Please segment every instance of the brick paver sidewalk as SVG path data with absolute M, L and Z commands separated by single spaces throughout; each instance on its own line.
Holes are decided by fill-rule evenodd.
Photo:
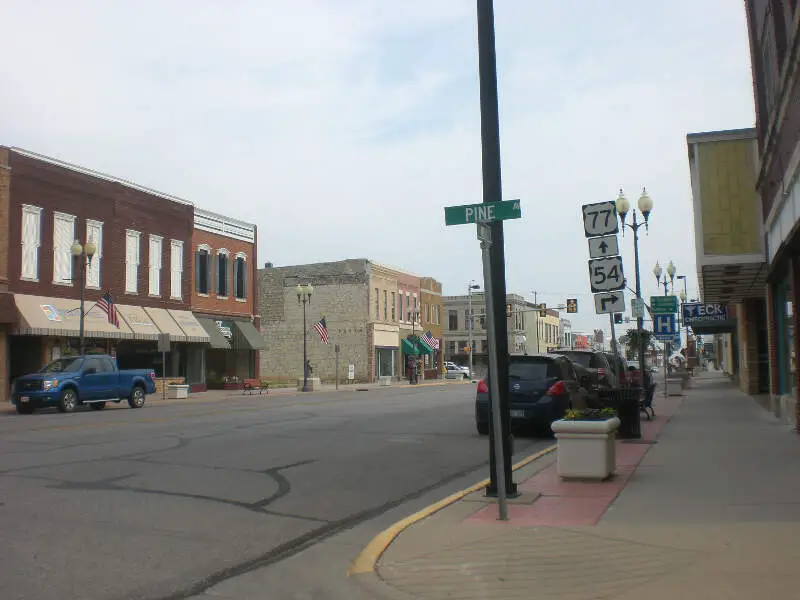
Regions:
M 496 506 L 469 497 L 412 526 L 397 538 L 382 555 L 375 573 L 389 596 L 434 599 L 511 598 L 540 599 L 642 598 L 655 599 L 751 599 L 755 597 L 794 597 L 800 583 L 800 443 L 796 435 L 717 374 L 698 375 L 684 398 L 656 398 L 656 420 L 643 423 L 643 443 L 618 442 L 618 475 L 607 483 L 562 483 L 555 472 L 554 454 L 516 474 L 522 490 L 542 494 L 532 503 L 511 505 L 509 522 L 496 521 Z

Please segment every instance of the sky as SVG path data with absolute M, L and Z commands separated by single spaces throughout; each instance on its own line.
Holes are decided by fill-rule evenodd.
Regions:
M 445 227 L 443 207 L 482 201 L 476 10 L 475 0 L 228 0 L 139 0 L 135 3 L 80 0 L 5 0 L 0 8 L 6 51 L 0 65 L 0 144 L 17 146 L 136 182 L 259 226 L 259 261 L 285 265 L 365 257 L 442 281 L 445 295 L 465 293 L 470 279 L 482 284 L 482 266 L 474 226 Z M 697 292 L 686 133 L 754 126 L 755 117 L 745 17 L 743 3 L 726 0 L 673 0 L 669 2 L 562 0 L 558 2 L 495 1 L 503 198 L 521 200 L 523 219 L 505 222 L 507 290 L 554 306 L 578 297 L 579 314 L 569 315 L 575 331 L 609 330 L 608 317 L 595 315 L 588 279 L 588 251 L 582 228 L 581 205 L 614 199 L 621 187 L 634 205 L 644 185 L 654 202 L 649 231 L 640 241 L 643 296 L 660 294 L 651 267 L 672 260 L 687 279 L 690 297 Z M 633 283 L 633 242 L 630 233 L 621 239 L 626 277 Z

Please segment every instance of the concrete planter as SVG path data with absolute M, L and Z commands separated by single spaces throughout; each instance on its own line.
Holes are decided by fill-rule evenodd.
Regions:
M 680 377 L 670 377 L 666 379 L 666 391 L 668 396 L 679 396 L 683 395 L 683 379 Z
M 392 377 L 390 376 L 381 376 L 377 379 L 379 380 L 379 385 L 382 386 L 391 386 L 392 381 Z
M 552 428 L 557 440 L 557 467 L 559 476 L 563 478 L 576 478 L 604 480 L 614 473 L 616 465 L 615 442 L 615 434 L 621 423 L 617 417 L 601 421 L 559 420 L 552 423 Z
M 321 389 L 321 382 L 320 378 L 314 377 L 307 377 L 308 391 L 317 391 Z M 304 379 L 301 377 L 297 379 L 297 391 L 303 391 L 304 383 Z
M 168 385 L 167 390 L 167 395 L 168 399 L 188 399 L 190 385 L 174 385 Z

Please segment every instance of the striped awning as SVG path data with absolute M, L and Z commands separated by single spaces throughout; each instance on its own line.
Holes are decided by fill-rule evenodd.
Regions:
M 34 335 L 78 337 L 80 328 L 80 301 L 75 299 L 57 298 L 15 294 L 14 299 L 19 316 L 14 333 L 21 335 Z M 134 333 L 125 321 L 120 320 L 120 328 L 116 327 L 108 321 L 107 315 L 99 309 L 92 309 L 94 302 L 85 302 L 84 336 L 88 338 L 113 339 L 134 339 Z

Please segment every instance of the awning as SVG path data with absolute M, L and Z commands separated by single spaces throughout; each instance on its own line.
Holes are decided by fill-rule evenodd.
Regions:
M 254 350 L 264 350 L 266 346 L 262 335 L 250 321 L 234 320 L 233 345 L 233 349 Z
M 733 332 L 737 330 L 737 322 L 735 318 L 730 318 L 721 320 L 701 319 L 694 320 L 690 325 L 690 327 L 695 334 L 702 335 L 729 333 Z
M 177 324 L 186 336 L 185 342 L 210 343 L 210 336 L 205 327 L 202 326 L 192 312 L 172 309 L 167 309 L 167 311 Z
M 20 335 L 34 335 L 78 337 L 80 328 L 80 300 L 15 294 L 14 301 L 20 317 L 14 332 Z M 115 339 L 132 339 L 135 335 L 124 319 L 120 319 L 120 327 L 118 328 L 109 322 L 106 314 L 94 306 L 94 301 L 86 301 L 84 307 L 85 313 L 84 326 L 86 338 Z
M 197 317 L 197 320 L 206 332 L 208 335 L 210 348 L 231 350 L 231 346 L 221 331 L 215 320 L 209 318 Z
M 418 343 L 418 348 L 421 354 L 434 354 L 434 349 L 429 346 L 422 338 L 419 338 Z
M 117 304 L 117 310 L 119 315 L 128 325 L 132 331 L 134 339 L 143 340 L 157 340 L 160 332 L 159 329 L 150 316 L 143 307 L 137 306 Z M 101 309 L 93 308 L 91 312 L 99 311 Z
M 407 355 L 420 355 L 433 353 L 433 351 L 419 339 L 417 341 L 416 348 L 413 342 L 405 338 L 404 337 L 401 341 L 402 352 Z
M 169 312 L 166 309 L 146 307 L 145 310 L 162 334 L 169 334 L 171 342 L 184 342 L 188 341 L 187 336 Z

